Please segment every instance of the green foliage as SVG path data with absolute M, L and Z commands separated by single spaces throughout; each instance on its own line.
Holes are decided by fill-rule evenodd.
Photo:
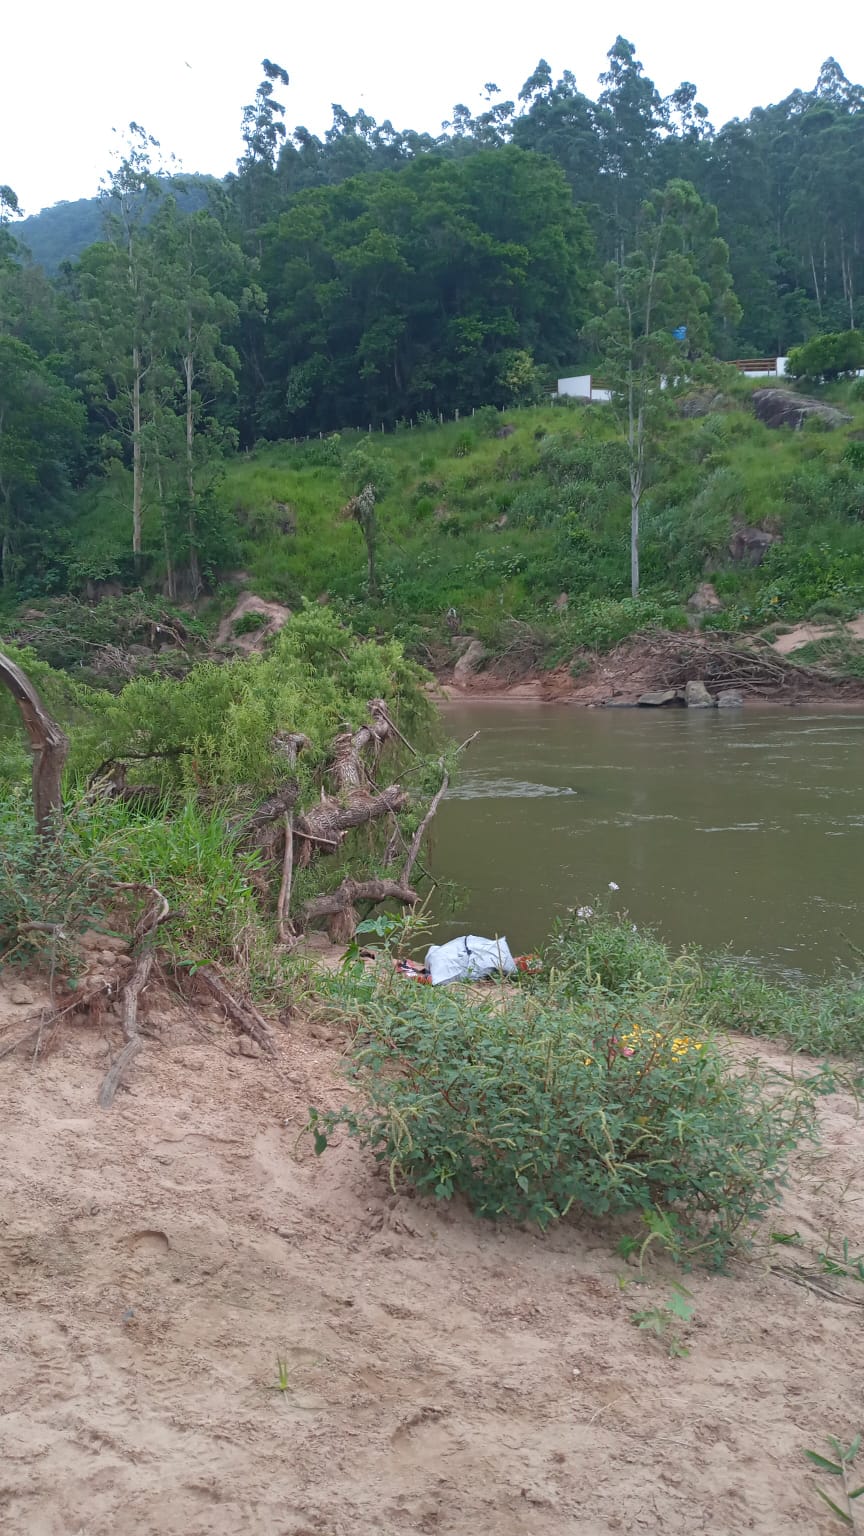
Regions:
M 284 626 L 267 656 L 197 664 L 183 679 L 143 678 L 130 682 L 117 697 L 103 698 L 73 742 L 73 764 L 90 770 L 107 759 L 145 758 L 141 777 L 175 789 L 183 784 L 216 789 L 227 795 L 269 791 L 284 777 L 284 761 L 272 740 L 279 731 L 303 731 L 311 743 L 300 759 L 300 772 L 308 774 L 325 759 L 335 733 L 346 726 L 356 727 L 367 717 L 369 699 L 384 697 L 406 734 L 429 735 L 433 716 L 422 688 L 422 673 L 406 660 L 398 641 L 381 644 L 357 640 L 330 610 L 307 606 Z
M 851 1474 L 853 1465 L 861 1447 L 862 1437 L 859 1432 L 848 1445 L 834 1436 L 828 1436 L 827 1441 L 835 1459 L 830 1459 L 813 1450 L 806 1450 L 804 1454 L 812 1465 L 822 1473 L 837 1478 L 840 1482 L 841 1488 L 836 1496 L 843 1501 L 841 1505 L 817 1485 L 815 1491 L 824 1503 L 847 1529 L 854 1528 L 856 1524 L 854 1502 L 864 1495 L 864 1485 L 853 1488 Z
M 803 345 L 791 349 L 788 357 L 787 372 L 794 378 L 831 381 L 846 375 L 854 374 L 864 366 L 864 333 L 857 330 L 848 330 L 844 332 L 825 333 L 814 337 Z
M 692 1320 L 693 1310 L 689 1293 L 681 1285 L 673 1285 L 668 1301 L 656 1305 L 636 1310 L 631 1315 L 631 1322 L 641 1330 L 648 1333 L 662 1344 L 670 1358 L 686 1358 L 690 1352 L 689 1347 L 682 1343 L 677 1330 L 682 1323 L 686 1325 Z
M 705 1025 L 749 1035 L 780 1039 L 809 1054 L 864 1059 L 864 974 L 854 970 L 842 971 L 825 983 L 779 984 L 752 967 L 685 950 L 675 956 L 650 929 L 637 929 L 624 919 L 609 915 L 599 906 L 579 909 L 556 930 L 546 955 L 567 995 L 582 1000 L 596 985 L 618 997 L 643 992 L 668 994 L 685 1000 L 690 1013 L 690 1030 L 697 1031 Z
M 176 644 L 181 637 L 192 651 L 206 640 L 206 631 L 202 623 L 169 603 L 149 596 L 139 590 L 117 597 L 106 597 L 97 603 L 87 604 L 71 597 L 54 597 L 43 600 L 37 608 L 26 609 L 9 621 L 6 630 L 18 644 L 26 645 L 49 668 L 74 672 L 89 667 L 108 646 L 125 651 L 132 644 Z
M 262 975 L 267 967 L 264 926 L 254 898 L 255 855 L 240 849 L 221 815 L 190 800 L 178 806 L 165 803 L 158 814 L 142 815 L 124 802 L 77 790 L 67 800 L 58 840 L 46 846 L 36 834 L 29 795 L 18 787 L 0 797 L 0 947 L 5 961 L 40 957 L 73 972 L 76 964 L 75 935 L 90 926 L 110 925 L 115 910 L 126 899 L 117 887 L 133 881 L 156 886 L 168 900 L 172 915 L 160 929 L 160 943 L 176 964 L 186 967 L 217 961 L 249 967 L 251 957 Z M 32 923 L 58 926 L 55 932 L 25 926 Z
M 361 1107 L 311 1116 L 318 1151 L 342 1124 L 399 1177 L 443 1200 L 462 1194 L 479 1215 L 530 1220 L 544 1227 L 576 1207 L 598 1218 L 652 1212 L 670 1219 L 679 1246 L 721 1263 L 737 1233 L 779 1198 L 787 1155 L 811 1125 L 805 1096 L 769 1090 L 767 1075 L 754 1067 L 745 1076 L 731 1070 L 709 1032 L 689 1036 L 685 1004 L 647 991 L 616 995 L 596 986 L 580 1003 L 560 990 L 554 976 L 536 986 L 482 999 L 464 992 L 420 989 L 394 1001 L 385 995 L 367 1005 L 352 1069 L 364 1096 Z
M 266 234 L 261 275 L 280 326 L 269 330 L 261 415 L 268 436 L 410 418 L 424 412 L 467 410 L 490 400 L 500 404 L 532 398 L 537 388 L 534 364 L 556 361 L 562 346 L 573 345 L 585 314 L 593 264 L 592 242 L 584 215 L 574 207 L 563 175 L 553 164 L 512 146 L 463 158 L 418 158 L 402 168 L 302 191 Z
M 257 610 L 249 610 L 233 621 L 232 628 L 235 636 L 257 632 L 269 622 L 266 614 Z

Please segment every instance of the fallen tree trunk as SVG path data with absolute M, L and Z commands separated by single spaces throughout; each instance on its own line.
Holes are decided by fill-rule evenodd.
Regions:
M 331 779 L 337 792 L 341 794 L 350 793 L 364 786 L 370 780 L 362 755 L 369 748 L 373 748 L 373 758 L 377 758 L 384 743 L 395 731 L 389 716 L 385 700 L 371 699 L 368 705 L 371 717 L 370 721 L 356 731 L 339 734 L 333 742 L 333 756 L 329 771 Z
M 414 906 L 419 900 L 419 894 L 403 882 L 381 878 L 362 881 L 346 878 L 335 891 L 315 897 L 305 903 L 301 913 L 304 925 L 321 918 L 327 918 L 328 935 L 334 944 L 349 942 L 355 933 L 359 918 L 355 903 L 369 901 L 376 903 L 388 900 L 398 901 L 406 906 Z
M 0 651 L 0 680 L 9 690 L 18 707 L 33 753 L 33 791 L 34 813 L 38 831 L 44 836 L 57 826 L 61 807 L 61 788 L 62 772 L 69 748 L 68 738 L 47 711 L 38 693 L 23 671 Z
M 345 832 L 387 815 L 404 809 L 408 802 L 408 795 L 395 783 L 374 796 L 361 789 L 357 790 L 347 804 L 333 798 L 326 798 L 295 820 L 295 836 L 328 845 L 338 846 Z

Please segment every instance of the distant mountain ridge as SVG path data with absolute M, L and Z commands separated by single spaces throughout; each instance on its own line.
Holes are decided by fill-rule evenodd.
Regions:
M 34 261 L 51 273 L 55 273 L 64 261 L 77 259 L 86 248 L 103 238 L 103 203 L 100 195 L 60 202 L 16 223 L 13 228 L 14 236 L 30 253 Z M 190 214 L 207 205 L 208 188 L 220 185 L 218 178 L 207 175 L 191 175 L 174 178 L 161 178 L 165 191 L 172 191 L 181 210 Z

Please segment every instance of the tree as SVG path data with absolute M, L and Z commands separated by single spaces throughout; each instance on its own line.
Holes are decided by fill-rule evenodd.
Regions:
M 290 76 L 281 66 L 265 58 L 262 62 L 264 77 L 258 86 L 254 100 L 243 108 L 241 132 L 245 146 L 244 154 L 238 162 L 237 188 L 239 192 L 241 218 L 246 232 L 254 234 L 271 211 L 271 203 L 276 187 L 275 170 L 278 153 L 286 137 L 284 121 L 285 105 L 274 96 L 274 87 L 280 84 L 287 88 Z
M 864 333 L 857 330 L 849 330 L 845 332 L 827 333 L 814 337 L 802 346 L 792 349 L 788 355 L 787 371 L 792 377 L 828 381 L 855 374 L 864 367 Z
M 169 433 L 154 432 L 153 445 L 158 478 L 157 489 L 162 507 L 169 595 L 175 595 L 173 566 L 166 520 L 163 457 L 172 457 L 171 433 L 178 417 L 182 419 L 182 494 L 174 498 L 183 505 L 184 541 L 191 594 L 195 599 L 202 589 L 200 506 L 200 478 L 209 481 L 225 447 L 236 445 L 236 432 L 213 414 L 217 403 L 235 398 L 240 360 L 229 338 L 236 333 L 240 305 L 228 294 L 241 292 L 249 267 L 240 249 L 212 214 L 206 211 L 180 219 L 174 199 L 167 198 L 149 230 L 152 263 L 160 275 L 160 295 L 152 317 L 157 334 L 151 351 L 160 359 L 156 376 L 161 385 L 157 414 Z
M 151 361 L 146 344 L 150 312 L 159 280 L 147 262 L 143 228 L 147 204 L 162 194 L 152 163 L 152 151 L 159 148 L 158 142 L 136 123 L 131 122 L 125 147 L 103 185 L 109 243 L 122 258 L 127 291 L 123 296 L 114 282 L 110 320 L 116 340 L 123 336 L 128 363 L 119 366 L 120 377 L 126 375 L 130 408 L 133 482 L 132 507 L 132 549 L 136 567 L 140 567 L 142 555 L 143 445 L 142 390 Z
M 502 379 L 503 353 L 528 352 L 540 366 L 555 367 L 572 350 L 586 316 L 596 263 L 587 219 L 574 205 L 563 173 L 546 158 L 509 146 L 454 158 L 424 156 L 397 172 L 382 172 L 302 193 L 264 238 L 261 278 L 268 295 L 266 378 L 256 432 L 277 435 L 411 417 L 423 411 L 462 410 L 511 398 Z
M 713 331 L 718 324 L 733 323 L 739 313 L 728 271 L 728 249 L 717 235 L 717 210 L 703 203 L 691 184 L 674 180 L 642 206 L 637 238 L 622 264 L 609 266 L 598 296 L 603 308 L 589 328 L 604 355 L 603 371 L 625 423 L 628 449 L 631 514 L 631 594 L 638 596 L 640 518 L 649 449 L 659 427 L 671 410 L 676 384 L 705 374 L 705 358 L 713 353 Z
M 84 412 L 80 401 L 34 350 L 12 336 L 0 335 L 0 567 L 4 587 L 10 588 L 23 561 L 22 544 L 30 555 L 43 555 L 44 526 L 40 526 L 40 515 L 59 499 L 68 484 L 70 467 L 80 446 L 84 425 Z
M 19 218 L 23 216 L 23 211 L 20 207 L 17 195 L 11 187 L 0 183 L 0 225 L 6 224 L 13 218 Z

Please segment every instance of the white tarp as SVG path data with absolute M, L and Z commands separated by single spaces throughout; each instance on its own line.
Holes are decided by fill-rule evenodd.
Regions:
M 477 980 L 497 972 L 511 974 L 517 969 L 507 942 L 506 938 L 489 939 L 470 935 L 450 941 L 443 945 L 429 947 L 425 962 L 433 986 L 444 984 L 457 980 Z

